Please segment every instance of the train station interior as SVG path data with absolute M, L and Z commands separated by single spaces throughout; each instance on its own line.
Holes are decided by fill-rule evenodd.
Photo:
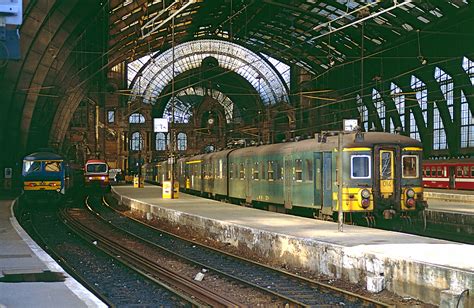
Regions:
M 399 132 L 423 142 L 425 158 L 450 158 L 469 157 L 473 154 L 474 136 L 473 104 L 474 64 L 472 32 L 472 3 L 466 0 L 440 1 L 255 1 L 233 0 L 211 1 L 66 1 L 45 0 L 24 2 L 21 25 L 6 25 L 8 33 L 18 29 L 18 34 L 2 42 L 0 123 L 1 169 L 12 168 L 14 177 L 18 175 L 18 164 L 23 156 L 40 148 L 50 148 L 79 163 L 92 157 L 106 159 L 112 168 L 133 169 L 138 163 L 159 161 L 174 151 L 181 156 L 222 149 L 238 142 L 248 144 L 266 144 L 308 138 L 323 130 L 342 130 L 342 119 L 357 119 L 363 131 Z M 169 132 L 155 132 L 153 123 L 156 118 L 168 119 Z
M 108 289 L 89 289 L 86 282 L 65 272 L 49 256 L 32 254 L 41 250 L 22 229 L 42 220 L 32 203 L 49 204 L 35 193 L 44 189 L 59 196 L 60 220 L 81 219 L 84 210 L 111 204 L 145 222 L 159 224 L 172 233 L 221 248 L 297 275 L 304 273 L 349 292 L 321 302 L 304 302 L 309 296 L 288 303 L 283 295 L 283 305 L 344 305 L 385 307 L 384 301 L 396 306 L 439 307 L 472 307 L 474 300 L 474 147 L 474 5 L 472 0 L 141 0 L 0 0 L 0 223 L 0 244 L 7 243 L 4 253 L 0 247 L 0 308 L 35 305 L 49 307 L 70 302 L 74 308 L 157 304 L 149 294 L 146 302 L 124 294 L 107 298 Z M 30 288 L 9 283 L 10 275 L 32 273 L 57 273 L 60 287 L 47 289 L 39 277 Z M 217 306 L 254 305 L 258 302 L 223 302 Z M 202 279 L 213 272 L 211 263 L 201 270 Z M 178 303 L 156 297 L 158 303 L 175 307 Z M 17 291 L 32 294 L 24 299 L 10 295 Z M 379 227 L 379 220 L 390 220 L 390 228 Z M 68 195 L 74 184 L 82 190 Z M 416 232 L 399 234 L 416 225 Z M 77 248 L 71 255 L 81 255 L 85 250 Z M 52 178 L 54 171 L 62 176 L 61 180 Z M 101 240 L 87 239 L 97 247 Z M 99 188 L 99 196 L 89 188 Z M 41 170 L 45 178 L 35 177 Z

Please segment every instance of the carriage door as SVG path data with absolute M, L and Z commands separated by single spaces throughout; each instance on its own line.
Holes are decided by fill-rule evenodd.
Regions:
M 380 148 L 376 147 L 376 151 L 378 159 L 375 163 L 376 168 L 379 170 L 378 175 L 379 176 L 378 183 L 379 193 L 381 198 L 386 199 L 390 199 L 394 198 L 395 186 L 395 153 L 394 149 L 388 148 Z
M 252 201 L 252 193 L 250 185 L 252 180 L 252 169 L 251 162 L 249 159 L 245 159 L 244 168 L 244 175 L 246 202 L 250 204 Z
M 321 153 L 317 152 L 319 153 L 314 153 L 314 162 L 313 166 L 314 182 L 314 204 L 317 208 L 322 206 L 322 194 L 321 190 L 322 186 L 322 178 L 321 176 L 322 172 Z
M 453 166 L 449 166 L 449 189 L 455 189 L 455 167 Z M 433 174 L 432 175 L 433 177 Z
M 283 172 L 284 188 L 284 202 L 285 208 L 290 209 L 292 208 L 292 204 L 291 197 L 292 192 L 293 174 L 291 157 L 285 157 L 284 160 Z
M 322 179 L 322 186 L 323 213 L 327 214 L 328 213 L 332 213 L 332 156 L 332 152 L 323 152 L 323 156 Z

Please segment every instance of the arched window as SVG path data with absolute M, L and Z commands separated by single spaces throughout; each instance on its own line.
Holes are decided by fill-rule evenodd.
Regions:
M 129 123 L 134 124 L 140 124 L 145 123 L 145 119 L 143 115 L 139 113 L 134 113 L 129 116 Z
M 135 132 L 132 134 L 130 148 L 133 151 L 139 151 L 143 149 L 143 138 L 140 132 Z
M 187 135 L 184 133 L 179 133 L 177 136 L 177 147 L 179 151 L 183 151 L 187 149 Z
M 165 134 L 161 132 L 156 134 L 155 144 L 157 152 L 158 151 L 165 151 L 166 149 L 166 139 L 167 139 Z
M 391 90 L 390 91 L 391 96 L 395 104 L 398 113 L 400 117 L 400 119 L 402 126 L 401 128 L 404 129 L 405 121 L 405 97 L 402 92 L 401 88 L 394 83 L 392 82 L 390 86 Z M 390 122 L 390 132 L 394 133 L 395 129 L 393 121 L 392 119 Z

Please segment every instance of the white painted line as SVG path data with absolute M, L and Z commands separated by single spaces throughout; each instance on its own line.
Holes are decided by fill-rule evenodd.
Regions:
M 11 214 L 10 218 L 10 222 L 17 233 L 33 252 L 47 267 L 51 271 L 64 273 L 66 278 L 64 283 L 68 289 L 69 289 L 81 300 L 89 307 L 108 307 L 104 303 L 88 290 L 76 280 L 72 277 L 68 275 L 60 265 L 53 259 L 39 246 L 32 239 L 20 225 L 16 219 L 13 209 L 13 205 L 17 202 L 16 198 L 12 203 L 10 210 Z

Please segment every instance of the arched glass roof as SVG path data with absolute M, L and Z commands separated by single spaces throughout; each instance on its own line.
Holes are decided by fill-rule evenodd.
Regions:
M 240 121 L 239 113 L 234 103 L 226 95 L 219 91 L 214 89 L 207 89 L 207 94 L 205 89 L 201 87 L 191 87 L 179 92 L 178 93 L 175 98 L 174 113 L 174 123 L 188 123 L 190 118 L 193 114 L 192 109 L 195 104 L 199 104 L 202 100 L 202 96 L 208 95 L 215 99 L 219 104 L 223 106 L 227 123 L 236 122 Z M 167 104 L 164 111 L 163 117 L 168 119 L 169 122 L 172 122 L 172 100 L 170 99 Z
M 204 58 L 211 56 L 217 59 L 220 67 L 235 72 L 250 82 L 255 89 L 259 93 L 262 100 L 265 105 L 270 105 L 279 102 L 289 102 L 288 92 L 284 80 L 280 74 L 260 56 L 250 50 L 236 44 L 229 42 L 217 40 L 198 40 L 181 44 L 175 47 L 175 77 L 180 74 L 192 69 L 199 68 Z M 141 63 L 146 66 L 133 83 L 133 89 L 132 93 L 136 95 L 142 95 L 144 103 L 153 103 L 163 90 L 172 80 L 172 48 L 145 63 L 144 59 L 139 59 L 129 64 L 129 68 L 132 67 L 132 71 L 136 76 L 137 66 Z

